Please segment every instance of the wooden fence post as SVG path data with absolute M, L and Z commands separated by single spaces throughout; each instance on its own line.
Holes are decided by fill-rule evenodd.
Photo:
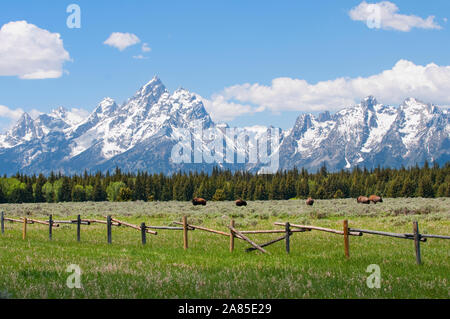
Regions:
M 2 210 L 0 218 L 1 220 L 1 233 L 4 234 L 4 213 Z
M 188 230 L 187 217 L 185 216 L 183 216 L 183 233 L 184 245 L 184 249 L 187 250 L 188 248 Z
M 112 224 L 111 217 L 109 214 L 107 217 L 107 238 L 108 244 L 111 244 L 112 242 Z
M 26 216 L 23 220 L 23 240 L 27 239 L 26 238 L 27 228 L 27 219 Z
M 289 255 L 290 251 L 290 233 L 291 235 L 290 228 L 290 223 L 288 222 L 286 222 L 285 226 L 286 236 L 285 234 L 286 246 L 286 251 Z
M 49 216 L 49 240 L 52 240 L 52 233 L 53 221 L 51 213 Z
M 80 242 L 81 240 L 81 216 L 79 215 L 77 215 L 77 241 Z
M 345 250 L 345 254 L 346 258 L 349 258 L 349 237 L 348 224 L 348 220 L 344 220 L 343 223 L 344 241 Z
M 146 227 L 144 222 L 142 223 L 141 224 L 141 230 L 142 244 L 145 245 L 146 243 Z
M 235 237 L 234 233 L 230 228 L 230 252 L 233 252 L 234 248 L 234 241 Z M 235 222 L 232 218 L 229 225 L 234 228 L 235 226 Z
M 415 221 L 414 220 L 413 225 L 414 241 L 415 245 L 416 261 L 419 266 L 421 263 L 420 241 L 419 227 L 417 221 Z

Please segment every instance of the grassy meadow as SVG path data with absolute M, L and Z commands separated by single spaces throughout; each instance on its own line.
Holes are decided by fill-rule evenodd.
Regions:
M 142 245 L 139 231 L 124 226 L 112 228 L 112 245 L 107 244 L 106 225 L 96 224 L 82 227 L 80 244 L 76 240 L 76 225 L 63 225 L 53 230 L 53 241 L 48 241 L 48 226 L 35 224 L 28 226 L 27 240 L 22 240 L 22 224 L 5 222 L 5 235 L 0 236 L 0 298 L 450 298 L 450 240 L 431 239 L 421 244 L 423 265 L 415 265 L 414 241 L 366 234 L 361 237 L 350 237 L 350 259 L 345 259 L 343 236 L 315 231 L 294 234 L 291 238 L 291 253 L 286 255 L 284 241 L 266 247 L 269 256 L 256 252 L 245 253 L 248 244 L 236 238 L 234 253 L 229 253 L 229 238 L 197 230 L 189 232 L 189 250 L 183 250 L 183 231 L 160 230 L 156 236 L 148 234 L 146 246 Z M 375 205 L 360 205 L 354 199 L 318 200 L 312 208 L 297 200 L 248 202 L 248 207 L 235 207 L 234 202 L 208 202 L 207 206 L 193 207 L 190 202 L 102 202 L 35 204 L 1 204 L 0 208 L 7 217 L 27 217 L 44 220 L 52 213 L 55 219 L 74 219 L 78 213 L 84 218 L 102 218 L 106 214 L 137 225 L 144 221 L 147 225 L 169 225 L 187 215 L 190 223 L 228 232 L 230 218 L 234 219 L 238 230 L 282 228 L 272 224 L 277 221 L 306 224 L 342 229 L 342 219 L 349 219 L 349 227 L 412 233 L 412 221 L 418 220 L 421 233 L 450 235 L 450 198 L 418 199 L 395 198 Z M 70 273 L 65 270 L 72 264 L 80 265 L 81 273 L 81 289 L 69 289 L 65 283 Z M 381 287 L 371 289 L 365 284 L 369 274 L 365 271 L 370 264 L 379 264 L 381 272 Z M 247 235 L 257 243 L 264 243 L 283 234 Z

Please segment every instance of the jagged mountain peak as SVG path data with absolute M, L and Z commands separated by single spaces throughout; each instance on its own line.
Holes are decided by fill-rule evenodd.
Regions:
M 169 93 L 164 85 L 159 78 L 155 76 L 147 83 L 140 88 L 134 95 L 134 96 L 127 100 L 120 108 L 124 113 L 132 114 L 137 115 L 141 118 L 146 117 L 151 108 L 160 100 L 162 96 L 169 96 Z
M 370 95 L 366 97 L 361 101 L 361 105 L 367 107 L 372 107 L 378 104 L 378 102 L 376 98 L 374 96 Z
M 10 132 L 7 133 L 12 139 L 13 140 L 18 142 L 13 142 L 12 145 L 13 145 L 20 142 L 20 140 L 30 140 L 35 137 L 36 137 L 36 130 L 33 119 L 31 117 L 27 112 L 22 112 L 21 116 L 17 122 L 13 127 Z
M 99 104 L 100 105 L 109 105 L 115 103 L 115 100 L 113 98 L 109 97 L 104 97 L 106 98 L 103 98 Z
M 60 106 L 55 109 L 54 108 L 50 114 L 55 115 L 57 117 L 65 117 L 63 116 L 67 113 L 67 109 L 66 109 L 62 106 Z
M 412 97 L 409 97 L 405 99 L 401 105 L 400 103 L 400 108 L 417 107 L 422 107 L 427 105 L 427 104 L 417 99 Z
M 331 120 L 331 115 L 329 111 L 327 111 L 320 113 L 318 116 L 318 121 L 323 122 Z
M 151 80 L 144 85 L 135 93 L 134 97 L 140 97 L 152 95 L 153 96 L 157 96 L 161 94 L 162 92 L 166 91 L 166 88 L 160 79 L 156 76 L 154 76 Z
M 433 113 L 437 111 L 438 109 L 433 105 L 429 103 L 422 102 L 421 100 L 411 97 L 405 99 L 403 103 L 399 106 L 399 110 L 404 112 L 407 113 L 422 113 L 424 112 L 429 113 Z
M 312 115 L 308 113 L 304 113 L 297 117 L 297 119 L 294 126 L 294 130 L 296 130 L 302 132 L 306 131 L 308 129 L 312 126 Z
M 17 123 L 17 125 L 23 124 L 25 123 L 29 123 L 33 121 L 33 120 L 30 115 L 26 112 L 23 112 L 20 117 Z
M 16 124 L 13 126 L 12 131 L 12 135 L 16 135 L 22 137 L 23 137 L 26 131 L 30 129 L 34 129 L 34 124 L 33 120 L 30 115 L 26 112 L 23 112 L 20 117 Z
M 178 88 L 172 93 L 171 98 L 181 100 L 179 99 L 188 100 L 193 100 L 197 99 L 197 95 L 184 88 Z
M 110 114 L 116 110 L 117 106 L 115 100 L 109 97 L 106 97 L 99 103 L 93 113 L 105 115 Z
M 229 126 L 225 123 L 215 124 L 205 109 L 200 96 L 182 87 L 170 93 L 156 75 L 138 90 L 135 95 L 119 106 L 111 97 L 104 98 L 87 119 L 77 124 L 67 119 L 75 119 L 79 110 L 59 108 L 48 114 L 42 114 L 35 121 L 25 112 L 12 130 L 0 136 L 0 167 L 8 167 L 7 173 L 14 173 L 18 171 L 47 173 L 55 169 L 74 173 L 87 169 L 104 171 L 118 166 L 126 170 L 145 170 L 168 173 L 183 169 L 208 169 L 216 164 L 189 164 L 177 167 L 170 159 L 171 149 L 178 141 L 181 128 L 187 128 L 195 135 L 196 124 L 200 122 L 203 128 L 210 128 L 224 131 Z M 327 111 L 317 115 L 309 114 L 299 115 L 293 128 L 280 133 L 280 146 L 276 151 L 280 158 L 280 169 L 288 169 L 295 166 L 315 169 L 325 163 L 330 170 L 360 166 L 374 167 L 378 165 L 397 167 L 401 165 L 406 166 L 432 159 L 442 163 L 450 159 L 449 142 L 450 128 L 447 110 L 410 98 L 398 107 L 379 104 L 375 97 L 369 95 L 359 103 L 347 107 L 333 114 Z M 255 126 L 240 128 L 250 134 L 261 134 L 267 131 L 266 127 Z M 260 169 L 259 164 L 245 165 L 232 164 L 226 167 L 232 169 Z M 238 153 L 245 153 L 247 148 L 236 141 L 232 146 Z

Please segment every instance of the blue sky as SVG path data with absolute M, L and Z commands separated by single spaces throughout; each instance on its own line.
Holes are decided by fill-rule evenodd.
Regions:
M 46 79 L 22 79 L 17 76 L 2 76 L 0 63 L 0 105 L 12 110 L 48 112 L 55 107 L 79 108 L 91 111 L 103 97 L 109 96 L 121 103 L 155 75 L 159 76 L 170 91 L 183 87 L 209 100 L 219 97 L 210 107 L 217 119 L 226 119 L 232 125 L 270 124 L 285 128 L 291 127 L 299 113 L 306 111 L 337 110 L 351 99 L 358 102 L 369 89 L 353 90 L 338 99 L 333 99 L 325 94 L 308 99 L 304 90 L 299 97 L 298 81 L 305 81 L 311 85 L 340 78 L 354 79 L 367 78 L 393 68 L 401 59 L 412 63 L 399 65 L 399 74 L 415 67 L 436 64 L 440 73 L 432 78 L 441 78 L 445 85 L 440 84 L 437 95 L 422 89 L 412 89 L 398 92 L 391 86 L 384 89 L 379 102 L 396 104 L 410 93 L 433 103 L 450 105 L 444 93 L 449 84 L 447 78 L 450 61 L 450 35 L 447 19 L 450 15 L 450 1 L 390 1 L 398 7 L 398 14 L 413 15 L 424 19 L 435 15 L 434 22 L 439 28 L 413 27 L 408 31 L 387 28 L 369 28 L 364 21 L 358 21 L 349 17 L 349 12 L 363 1 L 137 1 L 17 1 L 3 0 L 0 4 L 0 27 L 10 22 L 23 20 L 49 32 L 60 34 L 64 47 L 72 59 L 63 64 L 64 74 L 58 78 Z M 132 33 L 142 41 L 121 51 L 102 43 L 114 32 Z M 81 29 L 68 29 L 66 8 L 73 2 L 81 7 Z M 282 90 L 271 89 L 272 81 L 278 78 L 291 79 L 279 85 L 293 86 L 284 95 Z M 11 124 L 12 118 L 0 113 L 0 127 L 4 128 Z M 253 91 L 241 85 L 246 83 L 259 86 Z M 147 43 L 152 51 L 142 52 L 142 43 Z M 146 59 L 132 58 L 142 54 Z M 333 83 L 332 90 L 340 90 Z M 239 85 L 228 91 L 223 89 Z M 234 108 L 226 109 L 234 102 Z

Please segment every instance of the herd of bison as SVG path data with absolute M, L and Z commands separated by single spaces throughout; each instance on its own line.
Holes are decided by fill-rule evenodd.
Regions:
M 363 196 L 359 196 L 357 199 L 357 203 L 365 204 L 369 204 L 372 202 L 375 204 L 379 202 L 383 202 L 382 198 L 380 196 L 374 195 L 370 195 L 369 197 Z M 193 198 L 192 202 L 194 206 L 201 205 L 205 206 L 207 202 L 205 199 L 201 198 Z M 235 201 L 236 206 L 247 206 L 247 202 L 245 200 L 239 199 Z M 314 204 L 314 200 L 310 197 L 306 200 L 305 204 L 311 206 Z

